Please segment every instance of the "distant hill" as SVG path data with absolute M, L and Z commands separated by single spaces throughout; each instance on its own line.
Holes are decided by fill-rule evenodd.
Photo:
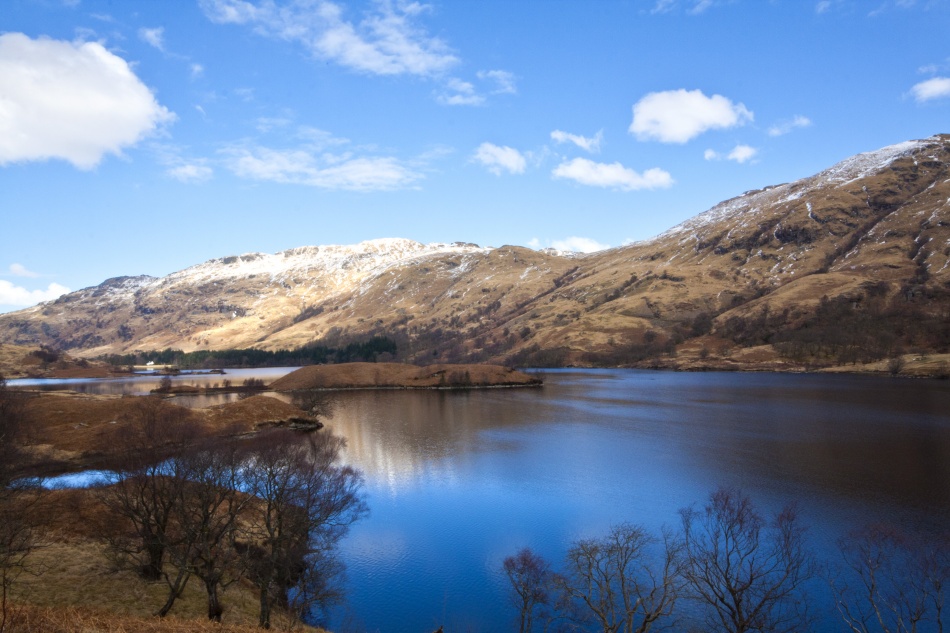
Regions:
M 396 359 L 420 363 L 487 362 L 527 365 L 589 364 L 783 369 L 930 356 L 950 351 L 950 135 L 941 135 L 854 156 L 812 177 L 744 194 L 724 202 L 653 239 L 584 256 L 510 246 L 489 249 L 466 243 L 424 245 L 404 239 L 373 240 L 352 246 L 309 246 L 273 254 L 254 253 L 212 260 L 164 277 L 118 277 L 23 311 L 0 315 L 0 343 L 51 346 L 84 356 L 173 348 L 186 351 L 235 348 L 288 349 L 313 344 L 340 345 L 382 335 L 397 341 Z

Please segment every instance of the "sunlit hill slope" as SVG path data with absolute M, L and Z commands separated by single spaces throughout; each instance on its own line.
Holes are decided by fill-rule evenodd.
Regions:
M 118 277 L 29 309 L 0 316 L 0 343 L 47 344 L 84 357 L 153 349 L 293 348 L 316 343 L 335 345 L 382 334 L 398 342 L 397 359 L 424 362 L 488 361 L 532 365 L 591 364 L 697 367 L 782 368 L 844 364 L 948 352 L 950 334 L 950 135 L 941 135 L 855 156 L 809 178 L 748 193 L 726 201 L 651 240 L 584 256 L 514 247 L 485 248 L 463 243 L 425 245 L 402 239 L 375 240 L 351 246 L 310 246 L 272 254 L 248 254 L 212 260 L 164 277 Z

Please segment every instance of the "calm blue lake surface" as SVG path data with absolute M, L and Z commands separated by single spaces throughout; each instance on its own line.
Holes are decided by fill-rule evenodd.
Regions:
M 659 372 L 624 370 L 548 371 L 543 389 L 454 392 L 365 392 L 343 396 L 329 427 L 349 440 L 349 459 L 365 471 L 372 515 L 354 528 L 342 547 L 349 575 L 349 602 L 327 622 L 335 631 L 433 631 L 443 624 L 446 631 L 517 631 L 501 568 L 502 560 L 526 545 L 558 565 L 574 539 L 603 536 L 612 524 L 631 520 L 658 532 L 664 524 L 677 526 L 679 508 L 703 503 L 715 486 L 737 486 L 750 495 L 764 513 L 773 513 L 789 502 L 798 502 L 813 545 L 821 557 L 836 557 L 835 539 L 868 521 L 889 521 L 910 529 L 935 530 L 950 524 L 950 387 L 946 381 L 906 380 L 852 376 Z M 819 625 L 821 631 L 843 630 L 829 611 Z M 814 600 L 819 611 L 828 595 L 823 582 Z
M 950 527 L 950 382 L 860 376 L 662 372 L 627 370 L 547 370 L 544 388 L 445 392 L 366 391 L 339 394 L 328 427 L 348 440 L 347 460 L 364 471 L 371 515 L 354 527 L 341 546 L 348 571 L 348 603 L 333 610 L 325 624 L 335 631 L 429 632 L 443 625 L 446 633 L 517 630 L 501 567 L 503 559 L 527 545 L 558 567 L 573 540 L 604 535 L 612 525 L 629 520 L 658 533 L 663 525 L 678 526 L 680 508 L 702 504 L 716 486 L 737 486 L 750 495 L 764 515 L 772 514 L 789 502 L 797 502 L 812 545 L 822 559 L 836 561 L 836 538 L 869 522 L 889 522 L 911 530 L 933 531 Z M 816 631 L 844 631 L 831 608 L 826 583 L 816 585 L 815 608 L 822 616 Z M 239 375 L 178 378 L 184 381 L 242 380 L 262 370 L 245 370 Z M 112 391 L 147 392 L 147 380 L 137 379 L 125 387 L 109 382 Z M 259 374 L 269 381 L 290 370 L 286 368 Z M 200 407 L 219 400 L 189 399 L 183 403 Z

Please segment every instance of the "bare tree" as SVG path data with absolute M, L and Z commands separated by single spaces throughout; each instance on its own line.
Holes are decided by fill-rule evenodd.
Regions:
M 503 569 L 511 585 L 512 593 L 512 601 L 519 612 L 519 633 L 530 633 L 537 609 L 550 603 L 550 591 L 553 578 L 553 574 L 547 561 L 527 548 L 523 548 L 516 555 L 505 558 L 503 562 Z
M 344 440 L 328 433 L 310 434 L 306 440 L 283 432 L 276 432 L 258 442 L 247 468 L 248 490 L 258 498 L 252 509 L 250 539 L 252 545 L 251 579 L 257 584 L 260 594 L 260 627 L 269 628 L 273 604 L 300 614 L 315 605 L 325 605 L 340 597 L 332 580 L 340 573 L 340 565 L 335 556 L 336 545 L 352 524 L 368 511 L 362 493 L 362 476 L 357 470 L 339 463 Z
M 657 539 L 640 526 L 624 523 L 611 529 L 607 536 L 599 539 L 587 539 L 576 542 L 567 553 L 567 571 L 557 581 L 564 593 L 581 606 L 586 620 L 592 620 L 604 633 L 646 633 L 662 618 L 670 617 L 681 589 L 679 570 L 679 545 L 669 531 L 664 531 L 662 539 Z M 651 547 L 661 542 L 663 547 L 659 565 L 654 568 Z
M 293 391 L 291 395 L 293 404 L 309 415 L 319 418 L 329 418 L 333 417 L 333 412 L 336 406 L 336 402 L 329 392 L 317 389 Z
M 251 497 L 241 492 L 241 455 L 234 445 L 215 446 L 207 445 L 172 458 L 173 466 L 187 482 L 179 488 L 174 510 L 177 532 L 176 537 L 167 541 L 166 547 L 173 563 L 180 573 L 196 577 L 202 581 L 206 589 L 209 620 L 220 622 L 223 610 L 218 593 L 241 577 L 244 561 L 234 546 L 238 529 L 238 520 Z M 177 597 L 173 592 L 170 599 Z
M 168 404 L 158 397 L 137 398 L 133 408 L 123 421 L 117 440 L 122 450 L 114 470 L 107 478 L 108 485 L 98 489 L 97 495 L 118 520 L 112 520 L 114 529 L 104 532 L 114 558 L 121 566 L 132 567 L 146 580 L 155 581 L 165 577 L 166 548 L 171 538 L 172 520 L 185 478 L 180 470 L 181 461 L 168 458 L 179 454 L 195 441 L 197 435 L 188 410 Z
M 809 622 L 806 599 L 806 584 L 818 574 L 815 560 L 806 547 L 803 529 L 793 506 L 787 506 L 769 524 L 758 514 L 750 499 L 739 491 L 723 488 L 711 493 L 709 502 L 702 511 L 692 508 L 682 510 L 684 573 L 692 595 L 705 606 L 707 630 L 743 633 L 752 631 L 781 633 L 806 629 Z
M 844 567 L 832 582 L 838 610 L 850 631 L 857 633 L 902 633 L 922 631 L 943 632 L 944 606 L 950 583 L 950 539 L 947 535 L 931 538 L 913 537 L 889 526 L 871 525 L 850 534 L 839 542 Z

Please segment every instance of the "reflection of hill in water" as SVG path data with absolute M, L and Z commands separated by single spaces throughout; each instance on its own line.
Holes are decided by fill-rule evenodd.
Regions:
M 386 391 L 340 394 L 333 416 L 327 422 L 327 428 L 347 438 L 347 460 L 364 470 L 369 479 L 394 488 L 422 477 L 448 482 L 457 477 L 457 467 L 470 454 L 483 448 L 489 440 L 482 433 L 497 428 L 536 423 L 533 416 L 522 408 L 511 406 L 511 400 L 530 398 L 532 394 L 514 394 L 505 389 L 504 395 L 485 391 L 465 392 L 420 392 Z M 538 390 L 530 390 L 537 399 Z
M 950 506 L 950 430 L 931 424 L 917 426 L 914 419 L 907 418 L 907 429 L 897 433 L 891 428 L 878 428 L 872 423 L 856 426 L 852 421 L 831 419 L 802 421 L 800 436 L 794 439 L 763 437 L 741 443 L 742 450 L 755 457 L 756 471 L 761 477 L 779 481 L 794 479 L 827 495 L 859 499 L 877 505 L 884 501 L 913 507 L 925 512 Z
M 340 394 L 328 428 L 348 439 L 348 459 L 364 470 L 369 481 L 394 490 L 426 481 L 448 485 L 478 469 L 491 469 L 493 477 L 519 479 L 537 477 L 545 462 L 557 462 L 560 475 L 544 471 L 545 480 L 561 477 L 565 487 L 582 492 L 585 485 L 619 494 L 631 483 L 621 480 L 630 460 L 653 473 L 637 472 L 637 482 L 653 481 L 665 487 L 686 482 L 700 490 L 726 484 L 786 491 L 797 498 L 849 499 L 878 506 L 890 504 L 926 511 L 950 505 L 950 421 L 943 412 L 950 410 L 950 385 L 931 381 L 899 381 L 846 376 L 805 376 L 714 374 L 680 374 L 606 371 L 579 381 L 571 374 L 553 373 L 542 390 L 459 392 L 367 392 Z

